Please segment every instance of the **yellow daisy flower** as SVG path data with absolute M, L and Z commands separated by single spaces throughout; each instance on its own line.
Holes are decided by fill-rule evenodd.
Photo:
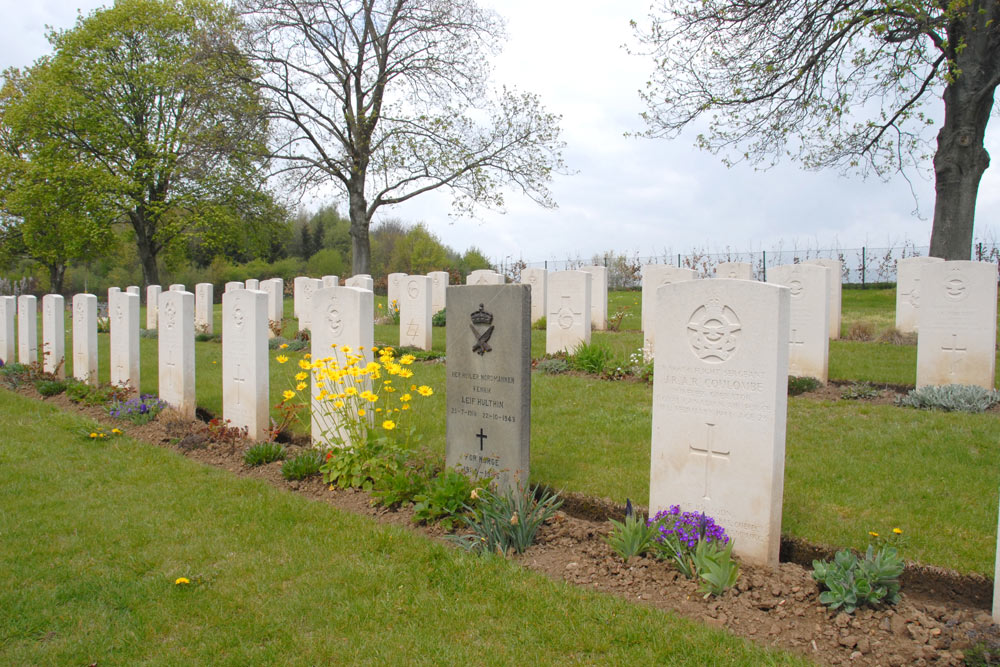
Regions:
M 407 394 L 403 394 L 399 399 L 400 403 L 405 403 L 411 400 L 412 398 L 411 396 L 408 392 Z
M 362 417 L 366 415 L 366 413 L 365 409 L 361 408 L 359 408 L 358 411 L 358 415 Z
M 419 394 L 425 397 L 428 397 L 434 394 L 432 388 L 426 385 L 421 385 L 417 390 Z
M 385 430 L 391 430 L 395 428 L 396 424 L 391 420 L 385 420 L 382 425 Z
M 301 372 L 295 375 L 295 379 L 298 381 L 303 381 L 307 379 L 309 374 L 305 372 Z
M 301 391 L 305 389 L 308 385 L 304 382 L 300 382 L 295 387 L 297 391 Z
M 283 343 L 279 345 L 279 349 L 286 349 L 289 347 L 287 343 Z
M 279 364 L 283 364 L 287 362 L 289 358 L 287 356 L 283 355 L 277 355 L 276 360 Z
M 285 390 L 283 393 L 284 400 L 287 401 L 291 399 L 296 395 L 294 391 L 289 390 Z
M 304 359 L 303 359 L 298 362 L 299 367 L 304 370 L 310 370 L 312 366 L 310 362 Z

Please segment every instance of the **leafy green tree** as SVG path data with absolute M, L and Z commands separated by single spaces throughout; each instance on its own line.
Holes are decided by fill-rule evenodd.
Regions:
M 22 129 L 31 118 L 18 117 L 17 105 L 23 98 L 25 80 L 22 72 L 13 68 L 5 71 L 0 89 L 0 262 L 10 264 L 19 257 L 36 261 L 49 271 L 50 291 L 61 292 L 68 263 L 110 250 L 115 240 L 110 226 L 99 224 L 98 219 L 107 212 L 101 210 L 101 198 L 91 192 L 78 164 L 70 156 L 48 147 L 36 145 Z
M 257 90 L 246 81 L 253 76 L 253 67 L 233 48 L 241 24 L 232 11 L 212 0 L 118 0 L 114 6 L 80 18 L 73 29 L 48 35 L 55 52 L 31 68 L 18 114 L 29 121 L 23 128 L 39 151 L 31 159 L 41 170 L 53 166 L 42 163 L 52 155 L 71 156 L 77 167 L 75 175 L 101 200 L 105 226 L 123 219 L 132 229 L 146 284 L 159 282 L 157 258 L 164 249 L 181 246 L 190 234 L 200 234 L 206 243 L 218 243 L 223 230 L 240 230 L 261 221 L 250 218 L 240 205 L 257 201 L 268 127 Z
M 656 69 L 644 92 L 649 136 L 674 136 L 701 116 L 708 116 L 707 130 L 697 138 L 700 146 L 756 163 L 788 156 L 811 168 L 833 166 L 882 175 L 926 161 L 934 115 L 924 111 L 935 102 L 944 109 L 933 160 L 936 194 L 930 255 L 950 259 L 970 258 L 976 200 L 981 176 L 990 163 L 983 141 L 1000 75 L 1000 0 L 929 1 L 857 0 L 842 2 L 806 2 L 802 0 L 655 0 L 646 26 L 636 28 L 641 46 L 636 50 L 652 56 Z
M 449 189 L 460 212 L 476 205 L 503 207 L 503 187 L 510 184 L 543 206 L 555 206 L 547 187 L 552 171 L 562 167 L 558 117 L 545 112 L 536 96 L 504 90 L 495 93 L 488 88 L 489 57 L 503 36 L 501 22 L 493 12 L 481 9 L 471 0 L 239 0 L 239 6 L 252 32 L 246 48 L 263 71 L 259 82 L 271 100 L 272 117 L 278 129 L 274 152 L 285 170 L 304 186 L 332 183 L 344 193 L 351 222 L 352 270 L 354 274 L 373 272 L 369 228 L 376 211 L 440 188 Z

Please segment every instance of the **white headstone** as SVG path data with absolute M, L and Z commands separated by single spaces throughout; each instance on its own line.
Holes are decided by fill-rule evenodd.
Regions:
M 136 392 L 140 391 L 140 350 L 139 319 L 140 301 L 137 295 L 125 293 L 113 294 L 109 310 L 110 326 L 110 383 L 115 386 L 125 386 Z
M 18 361 L 22 364 L 32 364 L 38 361 L 37 307 L 37 298 L 31 295 L 22 295 L 17 298 L 18 322 Z
M 315 292 L 323 287 L 322 279 L 317 279 L 305 278 L 301 280 L 296 277 L 295 292 L 295 297 L 299 303 L 299 307 L 298 326 L 299 330 L 311 330 L 312 304 L 312 297 Z
M 751 281 L 721 279 L 708 281 L 685 281 L 659 288 L 653 315 L 658 341 L 654 370 L 650 496 L 650 515 L 677 503 L 683 511 L 702 511 L 715 519 L 735 542 L 734 553 L 751 563 L 778 567 L 785 454 L 790 296 L 788 288 Z
M 550 273 L 547 280 L 546 354 L 562 352 L 572 353 L 576 347 L 582 343 L 589 343 L 591 339 L 591 288 L 592 274 L 581 271 L 562 271 Z
M 268 295 L 268 318 L 269 322 L 268 333 L 269 337 L 276 337 L 280 331 L 281 324 L 283 320 L 283 309 L 284 283 L 281 278 L 273 278 L 262 282 L 262 288 Z
M 432 346 L 432 324 L 431 279 L 426 276 L 419 276 L 415 275 L 406 277 L 402 283 L 399 295 L 400 317 L 400 346 L 416 347 L 423 350 L 430 350 Z
M 268 404 L 269 378 L 267 335 L 267 295 L 262 291 L 233 290 L 222 295 L 222 363 L 223 417 L 239 428 L 247 427 L 252 440 L 266 440 L 269 426 L 269 408 Z
M 842 288 L 843 262 L 838 259 L 811 259 L 804 262 L 806 264 L 813 264 L 826 267 L 830 270 L 829 293 L 828 305 L 829 309 L 828 322 L 830 340 L 836 340 L 840 338 L 842 316 Z
M 232 290 L 239 289 L 246 289 L 245 283 L 240 281 L 230 281 L 225 283 L 224 288 L 224 292 L 228 292 Z
M 107 302 L 110 308 L 110 306 L 113 294 L 117 294 L 121 292 L 120 287 L 109 287 L 107 291 Z
M 830 270 L 821 266 L 801 263 L 774 267 L 767 271 L 767 282 L 788 287 L 791 301 L 789 344 L 789 371 L 790 375 L 813 377 L 825 383 L 828 379 L 829 343 L 828 307 Z
M 195 287 L 195 299 L 194 324 L 196 332 L 209 334 L 213 333 L 214 325 L 214 312 L 213 303 L 214 299 L 212 283 L 198 283 Z M 183 288 L 179 291 L 184 291 Z
M 917 387 L 954 384 L 980 386 L 987 389 L 994 389 L 997 312 L 997 265 L 986 262 L 960 261 L 947 261 L 938 263 L 925 264 L 921 270 L 920 284 L 919 333 L 917 351 Z
M 663 285 L 684 281 L 697 279 L 698 275 L 696 270 L 675 267 L 663 264 L 649 264 L 642 267 L 641 324 L 643 332 L 643 351 L 646 358 L 651 360 L 655 353 L 655 342 L 654 319 L 652 315 L 656 297 L 656 290 Z
M 312 298 L 313 314 L 313 326 L 310 339 L 312 359 L 318 361 L 336 358 L 338 368 L 347 368 L 347 355 L 342 348 L 347 345 L 351 350 L 350 354 L 363 356 L 363 360 L 357 364 L 362 368 L 374 359 L 372 351 L 374 344 L 374 295 L 372 291 L 351 287 L 328 287 L 317 289 Z M 330 404 L 334 399 L 327 400 L 327 393 L 338 394 L 338 388 L 329 379 L 314 373 L 311 379 L 312 394 L 312 440 L 314 445 L 334 446 L 349 440 L 348 431 L 340 429 L 335 409 Z M 369 383 L 359 390 L 370 389 Z
M 293 316 L 296 318 L 300 318 L 300 312 L 302 308 L 302 302 L 303 290 L 302 288 L 306 281 L 311 279 L 305 276 L 300 276 L 293 279 Z
M 467 278 L 466 285 L 501 285 L 505 284 L 505 279 L 503 275 L 491 270 L 473 270 Z
M 65 378 L 65 301 L 63 295 L 53 294 L 48 294 L 42 297 L 42 338 L 43 342 L 42 355 L 43 371 L 54 374 L 60 378 Z
M 260 289 L 260 283 L 259 279 L 247 279 L 245 282 L 245 289 L 252 290 L 256 291 Z
M 608 315 L 608 269 L 603 266 L 585 266 L 579 269 L 592 274 L 591 295 L 591 323 L 594 330 L 606 330 Z
M 0 360 L 5 364 L 14 363 L 16 359 L 16 346 L 15 327 L 17 304 L 15 296 L 0 296 Z
M 126 287 L 126 293 L 137 295 L 141 297 L 141 290 L 139 286 L 133 286 L 135 285 Z
M 374 291 L 374 280 L 367 274 L 359 274 L 345 279 L 345 286 L 363 289 L 370 291 Z
M 326 275 L 321 278 L 324 287 L 335 287 L 339 286 L 339 277 L 335 275 Z
M 455 468 L 472 478 L 494 477 L 501 488 L 529 481 L 531 380 L 531 344 L 529 287 L 525 285 L 503 285 L 499 286 L 454 286 L 449 288 L 446 335 L 448 352 L 446 374 L 446 466 Z
M 183 284 L 173 284 L 169 285 L 169 291 L 185 291 L 185 285 Z
M 169 291 L 161 296 L 161 324 L 158 336 L 158 366 L 159 398 L 189 419 L 194 419 L 196 406 L 195 393 L 195 350 L 194 346 L 195 324 L 195 295 L 185 291 Z
M 95 386 L 98 384 L 97 296 L 92 294 L 78 294 L 73 297 L 72 303 L 73 347 L 73 377 L 79 380 Z
M 161 285 L 149 285 L 146 291 L 146 330 L 156 330 L 158 326 L 158 300 L 162 290 Z
M 526 268 L 521 270 L 521 274 L 520 279 L 522 284 L 527 284 L 531 286 L 531 291 L 530 295 L 531 303 L 531 323 L 533 324 L 546 315 L 547 270 L 540 268 Z
M 751 263 L 745 262 L 724 262 L 717 264 L 715 278 L 747 280 L 753 280 L 753 268 Z
M 432 304 L 431 311 L 435 314 L 446 308 L 446 298 L 447 288 L 449 284 L 450 276 L 447 271 L 436 271 L 426 274 L 432 280 L 431 294 L 432 292 Z
M 387 281 L 387 304 L 391 307 L 394 301 L 398 309 L 400 303 L 400 291 L 402 283 L 408 274 L 396 272 L 388 274 Z
M 923 267 L 929 264 L 943 262 L 943 259 L 935 257 L 911 257 L 897 260 L 896 266 L 897 272 L 895 326 L 900 332 L 909 333 L 918 331 L 918 318 L 920 306 L 920 275 Z

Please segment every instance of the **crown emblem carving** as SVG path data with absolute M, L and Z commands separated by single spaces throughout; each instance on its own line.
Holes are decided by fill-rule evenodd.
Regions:
M 481 303 L 478 310 L 473 312 L 471 315 L 472 322 L 477 325 L 488 325 L 492 324 L 493 318 L 492 314 L 484 310 L 484 304 Z

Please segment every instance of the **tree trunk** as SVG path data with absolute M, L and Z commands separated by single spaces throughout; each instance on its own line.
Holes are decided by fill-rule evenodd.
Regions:
M 995 28 L 991 28 L 986 16 L 970 9 L 969 24 L 956 23 L 958 35 L 950 33 L 949 38 L 955 43 L 965 42 L 965 47 L 955 55 L 954 77 L 944 90 L 945 115 L 943 124 L 938 134 L 938 145 L 934 160 L 936 198 L 930 250 L 930 255 L 948 260 L 967 260 L 971 258 L 976 201 L 981 178 L 990 163 L 990 157 L 984 146 L 984 138 L 993 103 L 995 85 L 990 85 L 1000 67 L 997 61 Z
M 159 284 L 158 270 L 156 260 L 156 251 L 151 236 L 148 231 L 144 211 L 137 209 L 129 213 L 129 219 L 136 233 L 137 249 L 143 272 L 144 288 L 153 285 Z
M 66 268 L 66 263 L 60 263 L 58 264 L 49 265 L 50 279 L 50 287 L 49 292 L 55 294 L 62 294 Z
M 364 181 L 352 180 L 349 186 L 349 212 L 351 224 L 350 233 L 352 244 L 352 275 L 365 274 L 370 273 L 371 255 L 369 232 L 369 221 L 367 209 L 367 202 L 364 195 Z

